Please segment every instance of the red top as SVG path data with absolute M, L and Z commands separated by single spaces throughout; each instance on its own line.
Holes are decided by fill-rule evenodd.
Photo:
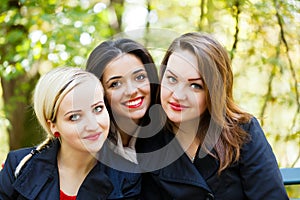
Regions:
M 76 196 L 69 196 L 66 194 L 61 190 L 60 191 L 60 200 L 76 200 Z

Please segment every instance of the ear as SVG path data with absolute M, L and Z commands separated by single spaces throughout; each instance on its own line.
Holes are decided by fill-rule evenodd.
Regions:
M 58 132 L 58 130 L 55 122 L 54 124 L 51 120 L 47 120 L 47 123 L 53 135 L 55 132 Z

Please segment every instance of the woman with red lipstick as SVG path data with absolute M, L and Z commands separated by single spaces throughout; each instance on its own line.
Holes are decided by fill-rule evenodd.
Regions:
M 288 199 L 282 180 L 275 156 L 256 118 L 240 109 L 234 102 L 232 94 L 233 78 L 230 61 L 225 48 L 209 35 L 198 33 L 186 33 L 174 40 L 167 51 L 161 66 L 161 95 L 161 104 L 168 118 L 165 130 L 143 144 L 139 144 L 139 151 L 145 152 L 160 151 L 160 156 L 166 159 L 175 158 L 173 162 L 145 175 L 142 185 L 142 199 L 225 199 L 236 200 L 251 199 L 256 200 L 260 199 L 277 200 Z M 162 166 L 161 162 L 156 164 Z
M 101 148 L 108 135 L 110 119 L 104 101 L 104 90 L 99 80 L 92 74 L 81 69 L 68 67 L 70 68 L 56 68 L 41 77 L 36 86 L 34 93 L 34 110 L 38 120 L 44 130 L 47 134 L 47 139 L 41 144 L 36 147 L 22 149 L 10 152 L 5 162 L 4 167 L 0 172 L 0 200 L 31 199 L 35 199 L 52 200 L 56 199 L 65 200 L 107 199 L 113 188 L 112 184 L 105 173 L 103 164 L 96 160 L 96 154 Z
M 114 190 L 108 199 L 139 199 L 141 184 L 141 174 L 139 169 L 135 147 L 137 137 L 148 137 L 147 134 L 152 134 L 156 131 L 158 127 L 155 121 L 159 119 L 156 114 L 154 118 L 149 111 L 155 103 L 156 95 L 150 95 L 157 93 L 158 83 L 158 77 L 156 67 L 150 54 L 144 46 L 130 39 L 122 38 L 120 39 L 106 41 L 97 46 L 91 53 L 87 62 L 86 70 L 95 74 L 101 81 L 104 87 L 106 104 L 108 108 L 111 120 L 111 126 L 109 134 L 109 138 L 104 145 L 104 147 L 100 152 L 100 161 L 107 165 L 106 171 L 109 174 L 114 186 Z

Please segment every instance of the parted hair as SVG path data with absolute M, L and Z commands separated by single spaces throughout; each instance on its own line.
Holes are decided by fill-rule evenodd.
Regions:
M 61 102 L 67 93 L 71 91 L 75 87 L 80 84 L 92 79 L 100 83 L 98 79 L 95 75 L 84 70 L 79 68 L 69 67 L 59 67 L 53 69 L 47 73 L 42 76 L 38 81 L 35 87 L 33 95 L 33 105 L 35 114 L 40 124 L 46 133 L 46 139 L 40 144 L 29 154 L 24 157 L 21 161 L 17 167 L 15 171 L 15 176 L 17 177 L 21 169 L 28 160 L 36 153 L 40 151 L 48 145 L 51 141 L 55 139 L 53 134 L 50 129 L 49 120 L 52 122 L 56 122 L 56 118 L 58 109 Z
M 202 149 L 207 153 L 212 155 L 218 159 L 220 163 L 219 169 L 219 173 L 233 163 L 239 160 L 242 145 L 248 140 L 249 136 L 240 126 L 241 124 L 249 122 L 251 118 L 250 114 L 243 111 L 235 104 L 233 97 L 233 74 L 231 68 L 231 63 L 226 49 L 214 38 L 210 35 L 205 33 L 192 32 L 190 33 L 186 33 L 175 39 L 169 47 L 162 61 L 160 69 L 160 78 L 162 78 L 165 72 L 169 57 L 173 53 L 179 50 L 187 50 L 196 56 L 198 65 L 197 67 L 204 81 L 204 87 L 206 95 L 207 109 L 200 118 L 199 122 L 198 131 L 196 136 L 200 139 Z M 172 129 L 173 123 L 168 121 L 166 128 Z M 214 126 L 216 128 L 209 129 Z M 215 133 L 219 131 L 219 134 Z

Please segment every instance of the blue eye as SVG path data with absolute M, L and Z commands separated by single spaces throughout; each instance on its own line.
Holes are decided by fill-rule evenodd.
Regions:
M 191 87 L 194 89 L 200 90 L 203 89 L 203 86 L 199 84 L 193 83 L 192 82 Z
M 68 118 L 72 121 L 76 121 L 79 120 L 80 116 L 79 114 L 73 114 Z
M 168 78 L 167 76 L 168 82 L 172 83 L 176 83 L 177 82 L 176 78 L 172 76 L 168 76 Z
M 99 105 L 101 106 L 96 106 L 94 109 L 95 114 L 96 113 L 99 113 L 103 111 L 104 107 L 105 106 Z
M 121 82 L 120 81 L 116 81 L 112 83 L 111 82 L 110 88 L 116 88 L 120 86 L 121 84 Z
M 147 76 L 145 74 L 141 74 L 137 76 L 136 76 L 135 80 L 140 81 L 144 80 Z

